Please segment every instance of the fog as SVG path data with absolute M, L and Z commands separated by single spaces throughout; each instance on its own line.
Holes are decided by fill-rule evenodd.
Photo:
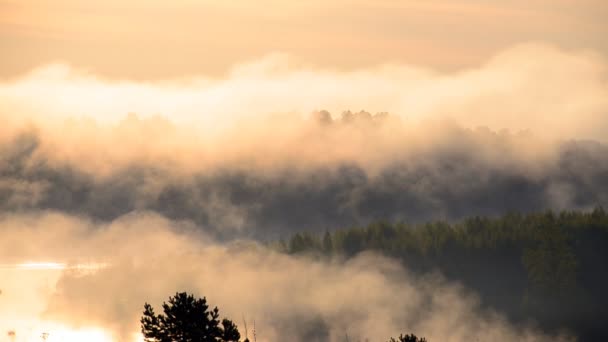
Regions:
M 87 141 L 92 136 L 107 133 L 101 128 L 85 133 L 67 128 L 59 143 L 36 127 L 19 131 L 0 148 L 0 211 L 9 213 L 51 209 L 109 222 L 134 210 L 150 210 L 172 219 L 192 221 L 208 233 L 222 239 L 244 237 L 260 240 L 276 239 L 303 230 L 319 232 L 368 223 L 380 219 L 414 222 L 441 219 L 456 220 L 473 215 L 498 215 L 510 211 L 535 211 L 549 209 L 586 209 L 608 204 L 608 147 L 603 143 L 586 140 L 554 140 L 539 138 L 532 132 L 496 132 L 486 128 L 468 129 L 445 123 L 409 125 L 390 115 L 363 113 L 346 114 L 342 119 L 330 120 L 327 113 L 316 113 L 314 118 L 293 120 L 298 124 L 287 124 L 276 133 L 257 134 L 254 129 L 232 135 L 248 143 L 230 142 L 227 135 L 225 145 L 172 143 L 172 138 L 180 139 L 179 130 L 149 128 L 157 121 L 130 116 L 112 129 L 111 138 Z M 243 137 L 248 134 L 255 136 L 248 140 Z
M 41 271 L 1 269 L 3 282 L 0 307 L 10 306 L 14 311 L 0 310 L 1 331 L 15 330 L 18 342 L 21 331 L 28 324 L 18 320 L 61 322 L 73 329 L 102 329 L 116 340 L 131 341 L 139 326 L 138 321 L 145 301 L 157 307 L 173 293 L 184 290 L 206 297 L 211 304 L 219 306 L 221 314 L 234 319 L 244 334 L 243 317 L 249 322 L 249 330 L 255 324 L 258 341 L 343 341 L 346 333 L 353 340 L 368 338 L 372 341 L 381 341 L 404 331 L 415 331 L 435 341 L 463 341 L 473 339 L 499 341 L 532 341 L 553 340 L 530 327 L 512 326 L 497 314 L 481 310 L 474 294 L 468 293 L 456 284 L 447 283 L 439 275 L 413 276 L 393 261 L 370 254 L 364 254 L 348 261 L 338 260 L 318 261 L 278 254 L 249 241 L 237 241 L 227 244 L 215 243 L 190 224 L 168 220 L 152 213 L 132 213 L 107 224 L 103 224 L 59 213 L 40 212 L 27 215 L 4 215 L 0 220 L 3 231 L 0 248 L 0 258 L 7 261 L 38 260 L 53 260 L 70 265 L 95 261 L 105 264 L 95 270 L 71 269 Z
M 206 297 L 243 330 L 243 316 L 250 329 L 255 320 L 258 341 L 329 341 L 360 340 L 381 341 L 410 330 L 433 341 L 527 341 L 568 339 L 564 336 L 546 336 L 532 326 L 514 326 L 498 314 L 482 309 L 474 294 L 436 274 L 413 275 L 392 260 L 366 253 L 349 260 L 321 260 L 277 254 L 261 244 L 302 231 L 320 232 L 382 220 L 416 222 L 549 209 L 585 209 L 608 204 L 608 87 L 605 60 L 590 51 L 568 51 L 541 44 L 525 44 L 506 50 L 477 68 L 445 73 L 410 65 L 387 64 L 349 72 L 314 68 L 281 53 L 237 66 L 223 80 L 200 77 L 159 82 L 110 81 L 60 62 L 0 83 L 0 331 L 10 341 L 21 341 L 44 331 L 90 331 L 122 341 L 131 341 L 138 330 L 138 318 L 146 301 L 157 307 L 172 294 L 184 290 Z
M 477 67 L 466 68 L 451 72 L 441 72 L 415 65 L 388 63 L 348 72 L 310 66 L 295 57 L 279 53 L 271 54 L 259 59 L 235 65 L 227 76 L 217 79 L 200 76 L 153 82 L 145 82 L 106 80 L 85 69 L 74 68 L 61 62 L 41 67 L 17 78 L 4 80 L 0 85 L 0 109 L 5 120 L 19 122 L 32 117 L 48 126 L 66 118 L 91 117 L 103 122 L 116 122 L 132 111 L 143 117 L 159 115 L 175 122 L 197 127 L 196 133 L 206 138 L 220 134 L 244 121 L 249 126 L 270 123 L 262 120 L 266 115 L 293 113 L 304 116 L 315 110 L 325 109 L 337 115 L 344 110 L 379 112 L 389 112 L 411 121 L 427 119 L 450 120 L 466 127 L 486 126 L 494 130 L 507 129 L 515 130 L 530 129 L 544 135 L 568 138 L 573 136 L 600 139 L 605 138 L 607 107 L 606 59 L 590 50 L 565 50 L 541 43 L 528 43 L 514 46 L 499 53 Z

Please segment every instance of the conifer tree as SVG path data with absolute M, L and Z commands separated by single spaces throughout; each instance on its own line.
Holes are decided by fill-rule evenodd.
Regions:
M 141 319 L 141 329 L 145 342 L 237 342 L 241 339 L 237 327 L 231 320 L 223 319 L 220 324 L 218 307 L 210 310 L 205 297 L 201 299 L 185 292 L 181 292 L 169 298 L 168 302 L 162 304 L 164 314 L 156 314 L 150 304 L 145 303 L 143 315 Z

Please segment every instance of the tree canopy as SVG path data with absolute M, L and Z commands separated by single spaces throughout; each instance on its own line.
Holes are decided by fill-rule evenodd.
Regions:
M 196 298 L 191 294 L 184 292 L 178 292 L 162 305 L 164 314 L 156 314 L 151 304 L 145 303 L 143 315 L 141 319 L 141 329 L 145 342 L 238 342 L 241 337 L 237 327 L 232 321 L 225 318 L 220 322 L 218 308 L 210 309 L 205 297 L 201 298 Z

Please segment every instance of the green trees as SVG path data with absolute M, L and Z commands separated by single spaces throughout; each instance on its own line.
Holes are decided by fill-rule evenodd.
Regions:
M 210 310 L 205 297 L 197 299 L 192 295 L 182 292 L 172 297 L 162 305 L 164 314 L 156 314 L 150 304 L 145 303 L 143 315 L 141 319 L 141 329 L 145 342 L 239 342 L 240 334 L 236 325 L 225 317 L 220 324 L 218 307 Z
M 420 274 L 439 270 L 447 279 L 457 281 L 478 294 L 484 304 L 502 312 L 514 321 L 524 322 L 531 319 L 547 330 L 566 328 L 578 334 L 581 340 L 605 340 L 604 322 L 599 318 L 608 315 L 608 236 L 608 213 L 599 207 L 591 211 L 508 213 L 500 217 L 471 217 L 458 222 L 438 221 L 414 224 L 380 221 L 361 227 L 353 227 L 322 234 L 295 234 L 285 245 L 285 253 L 299 254 L 352 257 L 361 252 L 371 250 L 400 260 L 410 271 Z
M 332 253 L 333 249 L 333 244 L 331 236 L 329 232 L 327 230 L 324 235 L 322 245 L 323 251 L 325 254 L 329 254 Z

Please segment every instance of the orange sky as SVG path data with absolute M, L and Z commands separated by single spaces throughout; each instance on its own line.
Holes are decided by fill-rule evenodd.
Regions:
M 275 52 L 284 52 L 294 56 L 304 63 L 331 69 L 353 69 L 390 62 L 417 64 L 445 70 L 475 66 L 497 52 L 515 44 L 532 41 L 550 43 L 566 49 L 591 49 L 608 56 L 608 26 L 604 23 L 608 15 L 608 2 L 604 0 L 516 0 L 512 1 L 472 0 L 446 1 L 336 0 L 280 1 L 274 0 L 250 1 L 184 0 L 170 1 L 116 0 L 94 1 L 56 0 L 0 0 L 0 50 L 3 56 L 0 65 L 0 78 L 10 78 L 51 62 L 61 62 L 87 69 L 104 77 L 149 80 L 199 75 L 222 76 L 235 63 L 251 60 Z

